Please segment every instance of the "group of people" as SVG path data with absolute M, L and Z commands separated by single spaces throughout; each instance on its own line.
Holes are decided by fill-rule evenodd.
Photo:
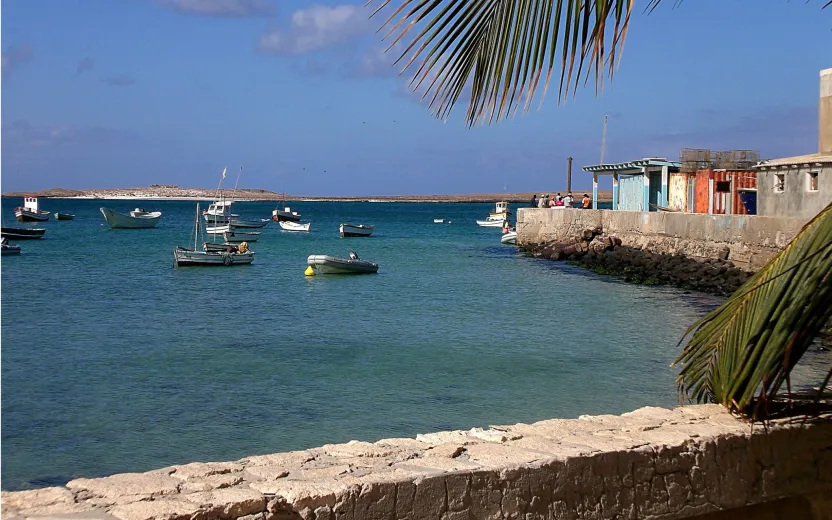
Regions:
M 534 194 L 530 202 L 530 207 L 535 208 L 557 207 L 572 208 L 576 207 L 574 199 L 570 191 L 565 197 L 562 197 L 560 193 L 557 193 L 555 197 L 551 197 L 548 193 L 541 194 L 539 200 L 536 194 Z M 591 198 L 585 193 L 581 201 L 581 208 L 588 209 L 591 207 Z

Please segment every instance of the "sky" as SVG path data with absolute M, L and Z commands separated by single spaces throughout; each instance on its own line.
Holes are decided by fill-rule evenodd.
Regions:
M 467 128 L 462 105 L 445 121 L 437 120 L 407 87 L 410 76 L 399 74 L 377 31 L 384 18 L 370 18 L 364 1 L 192 0 L 2 0 L 2 80 L 0 188 L 4 192 L 54 188 L 106 188 L 167 184 L 207 188 L 216 186 L 223 168 L 240 174 L 239 188 L 261 188 L 294 195 L 365 195 L 483 193 L 564 190 L 568 155 L 574 157 L 573 190 L 589 190 L 592 176 L 579 167 L 600 163 L 604 114 L 608 115 L 604 162 L 660 157 L 678 160 L 680 148 L 751 149 L 768 158 L 817 152 L 819 70 L 832 67 L 832 7 L 822 10 L 823 1 L 737 0 L 664 1 L 653 13 L 644 14 L 645 0 L 637 1 L 619 70 L 598 96 L 591 84 L 561 105 L 551 89 L 541 108 L 496 124 Z

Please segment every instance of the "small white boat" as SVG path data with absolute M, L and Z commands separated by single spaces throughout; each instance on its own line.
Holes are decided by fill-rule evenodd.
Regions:
M 21 251 L 21 246 L 14 244 L 9 244 L 7 238 L 3 237 L 0 240 L 0 246 L 2 249 L 2 256 L 16 255 L 20 255 Z
M 502 227 L 504 223 L 510 214 L 508 210 L 508 202 L 504 201 L 496 202 L 496 207 L 494 212 L 490 213 L 486 220 L 476 220 L 477 224 L 482 227 Z
M 297 222 L 287 221 L 278 221 L 279 226 L 284 230 L 288 231 L 303 232 L 309 232 L 311 228 L 311 223 L 301 224 Z
M 30 221 L 34 222 L 47 221 L 50 217 L 50 213 L 39 209 L 38 204 L 38 197 L 24 197 L 24 206 L 18 207 L 15 208 L 14 213 L 18 221 Z
M 108 208 L 101 207 L 100 210 L 104 217 L 107 223 L 111 228 L 130 229 L 141 229 L 152 228 L 156 226 L 162 215 L 161 211 L 148 212 L 141 208 L 137 208 L 126 215 L 116 212 Z
M 378 269 L 378 264 L 370 261 L 360 260 L 354 252 L 351 252 L 348 258 L 333 257 L 328 255 L 310 255 L 307 260 L 308 265 L 322 274 L 360 274 L 377 273 Z
M 366 237 L 371 236 L 374 229 L 374 225 L 357 225 L 347 224 L 341 223 L 339 229 L 341 237 Z
M 433 222 L 436 223 L 445 223 L 445 219 L 433 219 Z
M 517 232 L 515 231 L 511 231 L 509 232 L 504 234 L 501 239 L 501 243 L 504 244 L 515 245 L 516 243 Z
M 227 231 L 222 234 L 226 242 L 231 243 L 256 242 L 261 234 L 260 232 L 247 232 L 231 231 Z

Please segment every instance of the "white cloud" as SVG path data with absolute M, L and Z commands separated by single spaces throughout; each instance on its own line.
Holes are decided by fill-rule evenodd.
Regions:
M 269 0 L 159 0 L 165 5 L 181 13 L 207 16 L 224 17 L 243 17 L 266 16 L 273 14 L 274 10 L 274 4 Z
M 280 29 L 274 29 L 261 36 L 258 47 L 263 51 L 284 54 L 301 54 L 314 52 L 344 42 L 358 35 L 369 33 L 371 25 L 368 19 L 370 12 L 357 5 L 345 4 L 332 7 L 321 6 L 317 5 L 296 11 L 292 14 L 290 27 L 286 30 Z

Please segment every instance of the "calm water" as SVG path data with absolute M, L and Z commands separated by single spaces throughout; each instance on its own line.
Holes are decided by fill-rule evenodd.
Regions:
M 71 478 L 143 470 L 189 461 L 226 460 L 353 439 L 371 440 L 441 430 L 602 413 L 619 413 L 646 405 L 675 404 L 674 370 L 668 367 L 677 352 L 676 344 L 686 326 L 714 305 L 715 300 L 670 289 L 628 285 L 549 262 L 526 258 L 499 243 L 500 231 L 476 227 L 475 219 L 486 217 L 493 204 L 292 203 L 312 225 L 311 234 L 287 234 L 272 222 L 252 247 L 258 255 L 249 267 L 173 269 L 173 248 L 188 243 L 195 205 L 189 202 L 142 202 L 140 206 L 165 212 L 160 225 L 152 230 L 109 230 L 97 208 L 102 205 L 128 212 L 137 202 L 41 200 L 42 209 L 77 213 L 76 221 L 45 223 L 46 239 L 21 242 L 23 256 L 2 258 L 2 489 L 16 489 L 58 484 Z M 346 255 L 350 250 L 381 265 L 378 275 L 303 277 L 308 254 Z M 374 236 L 366 239 L 340 239 L 337 227 L 341 221 L 376 224 Z M 234 211 L 250 218 L 270 216 L 272 203 L 238 203 Z M 11 226 L 17 199 L 3 200 L 3 222 Z M 432 224 L 435 217 L 451 218 L 451 225 Z

